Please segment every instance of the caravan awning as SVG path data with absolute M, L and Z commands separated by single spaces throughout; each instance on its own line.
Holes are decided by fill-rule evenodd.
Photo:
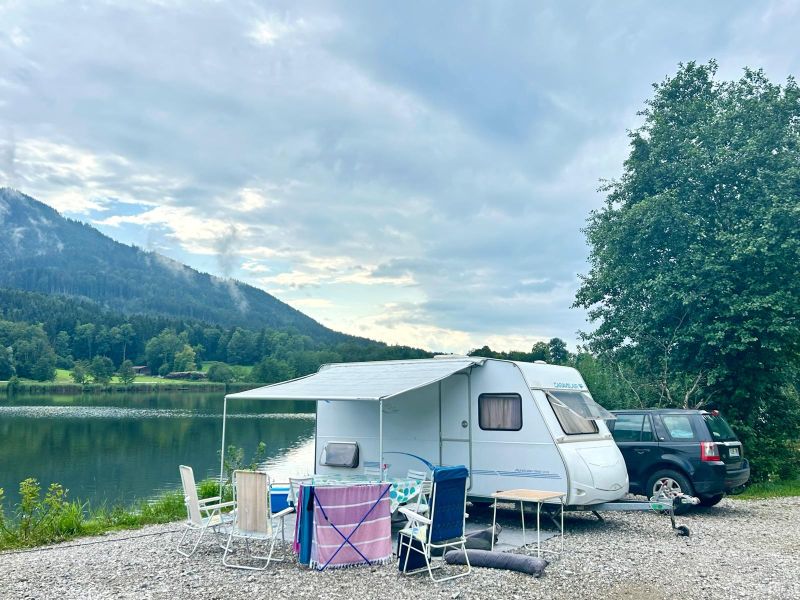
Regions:
M 461 357 L 457 358 L 404 361 L 382 361 L 358 363 L 341 363 L 325 365 L 316 373 L 302 378 L 228 395 L 226 399 L 338 401 L 380 401 L 437 382 L 469 367 L 482 364 L 486 359 Z

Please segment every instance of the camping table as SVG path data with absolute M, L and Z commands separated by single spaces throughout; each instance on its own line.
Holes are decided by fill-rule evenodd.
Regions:
M 406 477 L 396 478 L 388 477 L 381 481 L 379 477 L 372 478 L 361 475 L 346 476 L 336 475 L 315 475 L 312 479 L 312 485 L 317 486 L 333 485 L 340 486 L 386 483 L 390 484 L 389 496 L 392 513 L 396 512 L 399 506 L 408 502 L 420 493 L 422 481 L 420 480 Z
M 520 503 L 520 511 L 522 524 L 523 538 L 523 546 L 526 542 L 525 531 L 524 502 L 531 502 L 536 503 L 537 509 L 537 519 L 536 523 L 537 535 L 537 557 L 541 557 L 542 552 L 549 552 L 541 550 L 540 537 L 540 512 L 542 504 L 547 501 L 554 500 L 558 500 L 561 505 L 561 552 L 563 552 L 564 536 L 564 505 L 567 494 L 560 492 L 544 491 L 525 489 L 512 489 L 514 490 L 499 491 L 492 494 L 494 501 L 493 527 L 492 531 L 496 530 L 496 513 L 498 500 L 511 501 Z M 494 533 L 492 537 L 491 549 L 493 550 L 494 544 Z

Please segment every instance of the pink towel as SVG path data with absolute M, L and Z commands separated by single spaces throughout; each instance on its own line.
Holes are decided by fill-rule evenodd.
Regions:
M 315 487 L 314 532 L 311 556 L 311 566 L 317 568 L 338 568 L 366 563 L 364 557 L 372 563 L 385 563 L 390 561 L 392 556 L 390 503 L 388 492 L 384 493 L 389 484 L 376 484 L 336 487 Z M 359 552 L 343 540 L 354 531 L 349 541 Z

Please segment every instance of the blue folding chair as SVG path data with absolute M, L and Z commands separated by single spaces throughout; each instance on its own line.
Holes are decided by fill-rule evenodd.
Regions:
M 407 517 L 410 523 L 398 533 L 398 555 L 400 571 L 405 574 L 418 572 L 426 568 L 431 579 L 436 583 L 465 576 L 471 573 L 471 566 L 466 551 L 465 524 L 465 514 L 468 471 L 464 465 L 455 467 L 436 467 L 433 471 L 433 480 L 429 516 L 422 515 L 406 507 L 402 507 L 398 510 Z M 438 579 L 434 577 L 433 570 L 441 568 L 444 563 L 444 553 L 451 548 L 459 548 L 464 552 L 467 571 Z M 442 555 L 437 557 L 432 556 L 433 550 Z M 437 564 L 432 564 L 436 558 Z

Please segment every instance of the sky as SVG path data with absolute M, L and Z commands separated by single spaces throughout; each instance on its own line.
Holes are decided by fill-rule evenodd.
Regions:
M 0 0 L 0 186 L 12 186 L 123 242 L 159 252 L 204 271 L 256 285 L 335 330 L 450 353 L 488 345 L 497 350 L 525 350 L 538 341 L 560 336 L 574 348 L 579 331 L 591 329 L 583 310 L 571 308 L 589 253 L 582 231 L 590 212 L 602 206 L 601 181 L 620 177 L 628 148 L 627 131 L 636 127 L 653 84 L 674 73 L 680 62 L 718 60 L 720 79 L 739 78 L 744 66 L 764 69 L 773 82 L 800 73 L 800 3 L 731 1 L 689 2 L 271 2 L 144 0 L 125 2 Z

